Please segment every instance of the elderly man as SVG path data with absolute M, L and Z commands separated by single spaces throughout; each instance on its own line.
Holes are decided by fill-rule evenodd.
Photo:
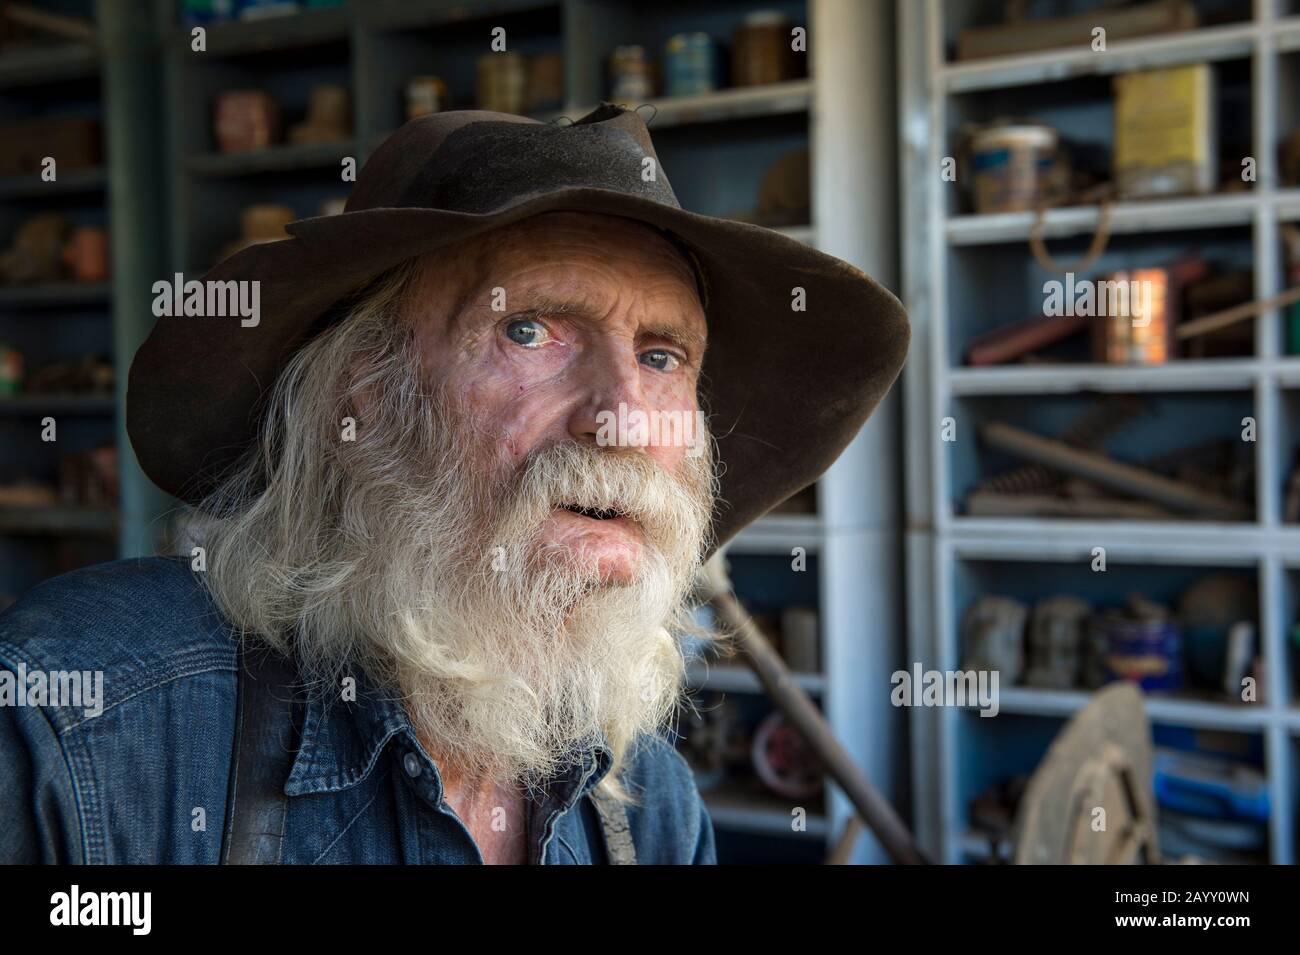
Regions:
M 702 560 L 741 527 L 817 477 L 847 443 L 897 375 L 907 347 L 907 321 L 895 299 L 858 270 L 771 231 L 681 211 L 638 114 L 607 105 L 571 125 L 543 124 L 495 113 L 452 111 L 402 127 L 368 162 L 343 215 L 294 223 L 290 238 L 232 255 L 203 280 L 209 289 L 256 281 L 257 321 L 191 312 L 161 318 L 131 366 L 127 426 L 141 466 L 162 487 L 193 506 L 181 557 L 114 562 L 45 582 L 0 618 L 0 668 L 103 673 L 104 698 L 94 715 L 63 704 L 0 710 L 0 861 L 111 862 L 712 863 L 713 830 L 687 766 L 663 736 L 682 695 L 691 578 Z

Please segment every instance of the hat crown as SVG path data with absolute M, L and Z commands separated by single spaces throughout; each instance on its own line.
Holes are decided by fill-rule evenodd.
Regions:
M 633 111 L 607 103 L 578 121 L 544 123 L 513 115 L 481 111 L 453 111 L 414 119 L 395 132 L 365 165 L 345 210 L 352 212 L 375 208 L 425 208 L 479 214 L 493 213 L 535 195 L 567 188 L 598 188 L 641 197 L 679 209 L 679 203 L 660 165 L 642 118 Z

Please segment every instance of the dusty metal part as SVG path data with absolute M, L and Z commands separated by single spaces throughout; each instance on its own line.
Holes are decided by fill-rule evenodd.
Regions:
M 1087 706 L 1077 714 L 1057 737 L 1031 779 L 1019 809 L 1015 827 L 1015 864 L 1153 864 L 1160 861 L 1156 837 L 1156 812 L 1152 781 L 1152 753 L 1149 724 L 1139 690 L 1128 682 L 1116 682 L 1096 692 Z
M 1001 422 L 989 422 L 980 427 L 980 436 L 989 446 L 1062 471 L 1082 477 L 1115 491 L 1148 500 L 1182 511 L 1222 520 L 1246 520 L 1253 514 L 1253 510 L 1241 503 L 1204 492 L 1195 486 L 1169 479 L 1132 465 L 1125 464 L 1093 451 L 1073 448 L 1063 442 L 1041 436 Z
M 1146 401 L 1140 397 L 1128 395 L 1108 395 L 1084 409 L 1060 435 L 1060 440 L 1074 447 L 1101 450 L 1107 441 L 1145 411 Z M 1040 464 L 1028 464 L 986 479 L 978 485 L 977 492 L 989 492 L 1008 495 L 1022 495 L 1040 491 L 1061 491 L 1067 482 L 1065 473 Z

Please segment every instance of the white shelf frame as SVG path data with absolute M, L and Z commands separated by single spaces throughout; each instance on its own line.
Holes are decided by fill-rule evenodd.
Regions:
M 1283 0 L 1255 0 L 1250 21 L 1110 44 L 1110 51 L 1058 50 L 959 63 L 944 60 L 943 0 L 898 0 L 900 164 L 914 173 L 904 181 L 904 298 L 913 321 L 913 356 L 905 382 L 907 434 L 907 500 L 908 628 L 912 658 L 939 669 L 960 665 L 954 573 L 959 560 L 1082 560 L 1101 544 L 1113 560 L 1253 569 L 1257 575 L 1264 657 L 1270 662 L 1263 702 L 1248 707 L 1172 698 L 1149 697 L 1148 712 L 1156 723 L 1247 731 L 1263 738 L 1272 809 L 1268 853 L 1272 862 L 1295 863 L 1300 710 L 1290 698 L 1287 637 L 1295 609 L 1292 574 L 1300 571 L 1300 528 L 1282 525 L 1278 459 L 1284 418 L 1283 394 L 1300 387 L 1300 359 L 1281 354 L 1281 317 L 1275 310 L 1256 319 L 1256 355 L 1248 359 L 1179 362 L 1156 368 L 1045 365 L 954 369 L 949 360 L 948 251 L 966 245 L 1024 243 L 1033 215 L 947 215 L 948 188 L 937 172 L 949 150 L 946 119 L 949 97 L 1183 63 L 1250 59 L 1252 68 L 1252 151 L 1258 162 L 1258 183 L 1249 193 L 1114 204 L 1111 223 L 1116 233 L 1168 233 L 1207 228 L 1249 228 L 1253 237 L 1256 296 L 1273 295 L 1283 286 L 1278 223 L 1300 219 L 1300 190 L 1277 187 L 1275 157 L 1279 131 L 1278 84 L 1280 56 L 1300 50 L 1300 16 L 1283 16 Z M 1242 524 L 969 518 L 953 513 L 949 447 L 940 441 L 938 422 L 961 396 L 1064 394 L 1083 391 L 1250 391 L 1261 438 L 1256 444 L 1257 520 Z M 939 860 L 959 863 L 970 843 L 966 807 L 961 804 L 955 747 L 960 709 L 911 711 L 914 812 L 922 844 Z M 1001 692 L 1003 711 L 1066 718 L 1086 702 L 1086 691 L 1052 693 L 1016 687 Z M 1097 221 L 1095 208 L 1062 208 L 1047 213 L 1044 233 L 1048 238 L 1090 234 Z

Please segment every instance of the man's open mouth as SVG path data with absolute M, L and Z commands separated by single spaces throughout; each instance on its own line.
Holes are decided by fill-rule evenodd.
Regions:
M 616 507 L 604 509 L 583 507 L 575 504 L 563 505 L 561 509 L 595 520 L 610 520 L 627 516 L 625 511 Z

